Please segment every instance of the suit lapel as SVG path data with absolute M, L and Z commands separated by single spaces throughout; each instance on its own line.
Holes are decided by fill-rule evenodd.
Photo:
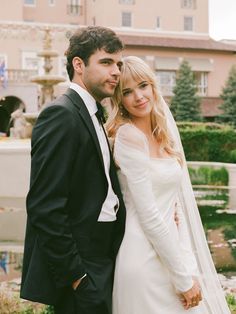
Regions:
M 72 100 L 75 105 L 79 110 L 79 113 L 84 122 L 85 125 L 90 133 L 95 145 L 99 156 L 103 166 L 104 168 L 104 163 L 102 154 L 99 142 L 93 123 L 90 115 L 82 99 L 77 92 L 69 88 L 66 92 L 65 95 L 66 95 Z

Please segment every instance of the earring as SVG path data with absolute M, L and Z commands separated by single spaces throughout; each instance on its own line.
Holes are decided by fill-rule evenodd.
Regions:
M 127 111 L 124 107 L 125 106 L 121 105 L 119 106 L 120 114 L 122 117 L 127 117 L 128 116 L 128 112 Z

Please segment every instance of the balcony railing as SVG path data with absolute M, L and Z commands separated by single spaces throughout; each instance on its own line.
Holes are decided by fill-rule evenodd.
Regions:
M 67 13 L 68 15 L 72 15 L 76 16 L 78 15 L 82 15 L 82 6 L 80 5 L 76 5 L 70 4 L 72 5 L 67 5 Z
M 25 83 L 30 81 L 31 77 L 32 77 L 38 74 L 38 71 L 36 70 L 31 70 L 13 69 L 8 69 L 6 70 L 6 74 L 7 82 L 10 83 Z

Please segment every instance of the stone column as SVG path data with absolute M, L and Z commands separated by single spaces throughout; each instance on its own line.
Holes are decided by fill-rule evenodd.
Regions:
M 230 187 L 229 194 L 229 207 L 231 210 L 235 210 L 236 213 L 236 164 L 227 164 L 227 167 L 229 175 L 229 189 Z

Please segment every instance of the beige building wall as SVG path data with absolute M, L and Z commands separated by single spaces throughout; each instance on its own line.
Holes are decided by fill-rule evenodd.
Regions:
M 231 53 L 222 53 L 216 52 L 211 58 L 213 57 L 214 61 L 213 67 L 213 71 L 209 72 L 208 79 L 208 93 L 209 97 L 219 97 L 220 93 L 222 92 L 222 88 L 225 86 L 226 80 L 227 79 L 229 75 L 229 71 L 230 71 L 233 65 L 236 65 L 236 55 Z
M 23 12 L 22 8 L 23 8 L 22 4 L 22 0 L 16 0 L 12 1 L 6 0 L 0 0 L 0 21 L 6 20 L 13 21 L 22 21 L 23 19 Z
M 12 94 L 14 89 L 10 88 L 20 80 L 19 90 L 24 93 L 26 89 L 21 88 L 23 83 L 32 86 L 32 97 L 36 97 L 35 86 L 29 82 L 32 75 L 44 73 L 42 61 L 36 54 L 43 49 L 44 31 L 48 26 L 51 30 L 53 49 L 57 51 L 59 55 L 53 61 L 53 73 L 67 77 L 64 53 L 68 45 L 68 38 L 77 28 L 86 25 L 94 25 L 111 26 L 123 39 L 127 35 L 134 35 L 133 44 L 127 44 L 124 54 L 142 56 L 153 67 L 154 71 L 158 71 L 158 63 L 160 58 L 169 58 L 178 63 L 184 58 L 202 61 L 210 65 L 205 74 L 207 78 L 207 91 L 204 98 L 218 98 L 227 78 L 231 65 L 236 64 L 235 49 L 226 51 L 218 49 L 201 49 L 205 42 L 209 42 L 209 48 L 213 43 L 208 36 L 208 0 L 202 0 L 134 0 L 54 0 L 54 5 L 50 5 L 51 0 L 35 0 L 35 6 L 23 6 L 24 0 L 9 0 L 6 6 L 6 0 L 0 0 L 0 61 L 5 60 L 8 73 L 9 87 L 8 91 Z M 132 27 L 121 27 L 122 12 L 131 12 L 132 20 Z M 193 31 L 183 31 L 183 25 L 184 17 L 193 17 Z M 28 99 L 27 110 L 32 110 L 29 90 L 27 88 L 27 95 L 22 95 L 21 99 Z M 64 91 L 68 85 L 68 81 L 55 88 L 57 95 Z M 158 38 L 168 42 L 163 46 L 153 45 Z M 177 67 L 172 68 L 167 59 L 167 68 L 161 68 L 165 71 L 177 71 Z M 193 4 L 193 8 L 182 8 L 182 2 Z M 187 40 L 195 40 L 195 47 L 190 49 Z M 0 90 L 0 98 L 7 95 L 7 90 Z M 183 43 L 178 49 L 178 41 L 186 40 L 186 47 Z M 160 28 L 156 27 L 157 17 L 160 17 Z M 134 44 L 138 39 L 142 39 L 142 44 Z
M 48 0 L 34 0 L 35 4 L 31 5 L 25 4 L 24 0 L 0 0 L 0 21 L 3 20 L 18 22 L 22 21 L 29 22 L 33 22 L 63 24 L 69 24 L 84 25 L 85 21 L 85 17 L 86 9 L 84 4 L 86 0 L 79 0 L 77 6 L 76 1 L 70 0 L 56 0 L 52 1 Z
M 137 29 L 142 29 L 154 31 L 158 34 L 162 34 L 164 32 L 183 33 L 194 36 L 197 32 L 200 35 L 208 35 L 208 1 L 204 0 L 191 1 L 196 4 L 191 8 L 182 8 L 181 5 L 184 0 L 145 0 L 147 1 L 141 0 L 108 0 L 88 0 L 87 3 L 88 8 L 87 12 L 87 24 L 104 25 L 110 27 L 122 28 L 122 13 L 126 12 L 131 14 L 131 27 L 123 27 L 124 29 L 131 30 L 132 28 Z M 193 31 L 189 32 L 184 32 L 184 17 L 193 17 Z M 157 27 L 157 18 L 160 18 L 160 28 Z
M 96 0 L 34 0 L 34 5 L 25 4 L 25 0 L 0 0 L 1 9 L 0 12 L 0 20 L 19 21 L 45 23 L 87 25 L 101 25 L 116 28 L 123 28 L 124 30 L 143 29 L 155 32 L 160 35 L 167 32 L 180 33 L 191 36 L 200 35 L 208 35 L 208 0 L 192 0 L 188 1 L 180 0 Z M 131 27 L 124 27 L 122 24 L 122 13 L 131 13 Z M 193 19 L 193 27 L 192 31 L 184 31 L 184 17 L 188 17 Z M 193 5 L 185 8 L 183 6 L 184 1 Z M 159 25 L 157 25 L 157 19 L 159 19 Z
M 82 0 L 78 1 L 79 4 L 75 4 L 75 1 L 65 0 L 54 0 L 53 6 L 49 0 L 35 0 L 35 6 L 23 5 L 23 17 L 24 21 L 35 22 L 49 23 L 53 23 L 60 24 L 60 23 L 67 24 L 75 24 L 79 25 L 84 24 L 84 17 L 85 11 L 84 2 L 86 1 Z

